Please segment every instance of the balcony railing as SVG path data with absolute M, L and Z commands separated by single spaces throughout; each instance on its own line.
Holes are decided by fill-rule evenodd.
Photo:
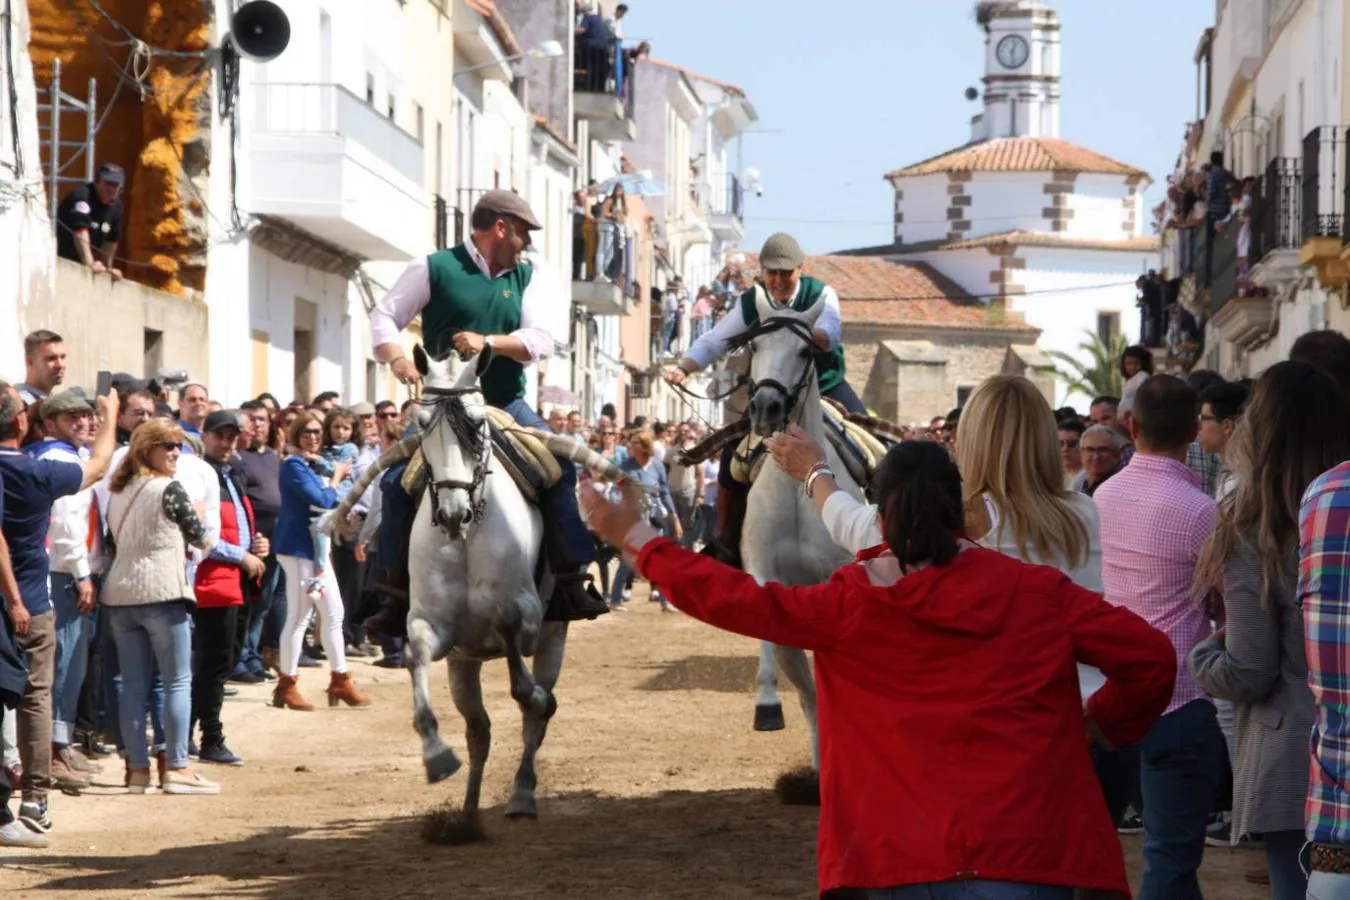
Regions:
M 617 41 L 608 47 L 576 46 L 576 68 L 574 74 L 574 87 L 577 92 L 593 94 L 609 94 L 622 100 L 624 104 L 625 117 L 630 120 L 634 118 L 636 60 L 626 55 L 621 44 Z
M 434 224 L 436 249 L 442 249 L 455 246 L 466 240 L 471 229 L 471 217 L 474 206 L 487 190 L 478 188 L 461 188 L 456 191 L 454 204 L 449 199 L 439 195 L 435 196 Z
M 1281 250 L 1296 250 L 1301 246 L 1303 235 L 1303 223 L 1301 215 L 1301 206 L 1304 193 L 1302 186 L 1302 165 L 1300 160 L 1291 158 L 1275 158 L 1267 167 L 1254 192 L 1251 216 L 1251 230 L 1253 242 L 1249 258 L 1255 263 L 1270 253 Z
M 731 216 L 742 221 L 744 220 L 744 188 L 735 174 L 726 174 L 723 184 L 712 186 L 708 192 L 708 198 L 709 211 L 712 215 L 725 216 Z
M 1306 135 L 1303 144 L 1302 211 L 1302 239 L 1306 241 L 1314 237 L 1341 236 L 1344 207 L 1344 133 L 1338 128 L 1330 126 L 1315 128 Z
M 341 85 L 317 83 L 271 83 L 256 84 L 256 131 L 261 134 L 324 134 L 344 137 L 365 148 L 409 180 L 420 185 L 423 180 L 423 148 L 420 142 Z

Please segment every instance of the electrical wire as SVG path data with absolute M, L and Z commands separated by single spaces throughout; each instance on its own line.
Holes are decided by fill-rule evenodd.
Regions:
M 176 51 L 149 45 L 136 35 L 126 26 L 112 16 L 95 0 L 84 0 L 109 24 L 128 39 L 126 43 L 134 44 L 139 48 L 144 48 L 151 54 L 171 58 L 207 59 L 210 55 L 209 51 Z

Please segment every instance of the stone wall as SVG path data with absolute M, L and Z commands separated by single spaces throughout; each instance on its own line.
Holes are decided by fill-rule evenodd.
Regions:
M 81 265 L 57 259 L 55 276 L 57 301 L 32 304 L 27 308 L 25 326 L 30 330 L 46 327 L 62 335 L 67 349 L 69 368 L 65 383 L 93 390 L 100 368 L 144 377 L 159 367 L 187 369 L 193 377 L 206 377 L 208 366 L 207 312 L 204 302 L 159 291 L 131 282 L 114 283 L 106 276 L 94 276 Z M 147 354 L 147 330 L 159 333 L 158 352 Z

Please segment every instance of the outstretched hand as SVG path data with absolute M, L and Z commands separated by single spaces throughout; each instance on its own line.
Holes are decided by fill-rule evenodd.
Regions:
M 620 499 L 612 503 L 599 489 L 589 485 L 581 490 L 579 503 L 581 511 L 589 529 L 612 547 L 621 547 L 631 529 L 642 520 L 641 504 L 637 487 L 623 481 Z
M 825 450 L 806 432 L 795 425 L 790 425 L 788 431 L 776 433 L 765 441 L 775 461 L 786 474 L 798 481 L 804 481 L 814 466 L 826 462 Z

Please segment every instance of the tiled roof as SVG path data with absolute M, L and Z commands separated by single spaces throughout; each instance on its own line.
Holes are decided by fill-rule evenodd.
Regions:
M 572 141 L 546 117 L 541 115 L 535 115 L 533 118 L 535 125 L 554 139 L 574 153 L 578 153 L 578 146 Z
M 1117 240 L 1099 240 L 1070 237 L 1058 234 L 1022 231 L 1008 231 L 974 238 L 949 242 L 938 246 L 939 250 L 961 250 L 987 247 L 1020 246 L 1139 252 L 1158 252 L 1162 243 L 1156 235 Z
M 525 51 L 519 44 L 509 23 L 492 0 L 465 0 L 468 6 L 483 17 L 502 46 L 504 53 L 509 56 L 521 54 Z
M 738 87 L 696 72 L 677 64 L 648 57 L 643 62 L 679 72 L 692 80 L 701 81 L 714 85 L 732 93 L 744 96 L 745 91 Z
M 1144 171 L 1063 139 L 1040 137 L 1004 137 L 962 146 L 926 160 L 888 173 L 885 178 L 915 176 L 946 172 L 1014 172 L 1061 171 L 1149 177 Z
M 809 256 L 804 267 L 805 273 L 833 287 L 839 295 L 844 323 L 907 326 L 1009 330 L 1038 333 L 1021 315 L 988 306 L 972 298 L 958 285 L 926 263 L 895 263 L 876 257 L 835 256 Z M 742 270 L 751 277 L 759 272 L 758 254 L 746 253 Z

